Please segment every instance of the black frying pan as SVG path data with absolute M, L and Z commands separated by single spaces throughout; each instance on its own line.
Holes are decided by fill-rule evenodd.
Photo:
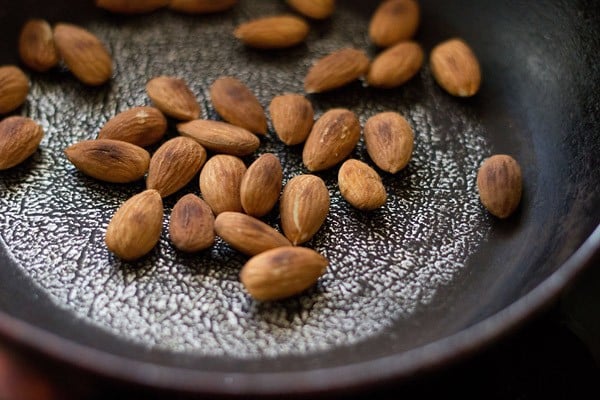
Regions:
M 94 8 L 91 1 L 39 2 L 0 2 L 0 64 L 17 63 L 16 34 L 28 16 L 81 24 L 105 39 L 115 56 L 116 74 L 111 84 L 95 89 L 85 88 L 63 70 L 31 75 L 32 91 L 20 113 L 38 120 L 48 132 L 39 152 L 23 165 L 0 176 L 0 331 L 6 341 L 76 368 L 112 379 L 180 392 L 222 394 L 312 393 L 344 389 L 406 378 L 475 351 L 521 323 L 556 297 L 576 274 L 592 262 L 600 246 L 599 214 L 600 8 L 598 1 L 422 1 L 422 24 L 417 38 L 427 50 L 446 38 L 460 36 L 470 43 L 482 63 L 484 81 L 481 93 L 469 100 L 452 99 L 433 83 L 428 66 L 405 87 L 387 92 L 362 87 L 360 82 L 332 93 L 310 97 L 319 114 L 332 107 L 348 107 L 360 115 L 362 123 L 376 112 L 392 109 L 403 113 L 415 128 L 417 140 L 413 161 L 399 176 L 383 175 L 391 197 L 383 210 L 368 214 L 355 212 L 339 198 L 334 171 L 320 175 L 327 181 L 333 200 L 329 220 L 311 245 L 331 258 L 331 269 L 314 290 L 278 304 L 254 304 L 242 290 L 236 276 L 245 259 L 220 242 L 211 252 L 186 257 L 172 250 L 165 233 L 158 250 L 137 264 L 123 264 L 108 254 L 102 243 L 104 228 L 119 203 L 143 188 L 143 183 L 127 187 L 97 183 L 76 172 L 61 153 L 69 143 L 94 137 L 102 123 L 122 109 L 149 103 L 143 89 L 149 76 L 174 73 L 187 79 L 203 105 L 203 118 L 217 118 L 208 100 L 207 87 L 220 75 L 236 75 L 254 89 L 263 105 L 284 91 L 301 91 L 302 77 L 313 60 L 343 46 L 357 46 L 375 54 L 366 37 L 366 27 L 375 3 L 343 0 L 333 20 L 315 24 L 306 45 L 285 51 L 256 53 L 235 42 L 229 33 L 234 25 L 256 16 L 288 10 L 280 1 L 243 1 L 234 11 L 212 17 L 191 17 L 165 12 L 133 17 L 115 17 Z M 524 197 L 518 213 L 506 220 L 492 219 L 479 204 L 474 184 L 475 171 L 483 159 L 493 153 L 509 153 L 521 163 L 524 175 Z M 285 167 L 286 180 L 302 171 L 299 148 L 285 149 L 270 133 L 259 150 L 278 153 Z M 167 215 L 179 195 L 197 189 L 196 184 L 166 202 Z M 352 156 L 368 160 L 362 142 Z M 277 224 L 276 211 L 266 219 Z

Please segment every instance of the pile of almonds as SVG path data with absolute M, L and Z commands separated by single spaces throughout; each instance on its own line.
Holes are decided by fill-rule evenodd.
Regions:
M 363 127 L 351 109 L 329 109 L 315 121 L 313 106 L 304 95 L 285 93 L 273 98 L 268 108 L 273 129 L 282 142 L 290 146 L 303 144 L 302 161 L 309 173 L 292 177 L 283 188 L 284 171 L 279 159 L 273 154 L 263 154 L 247 167 L 241 157 L 253 155 L 260 146 L 260 138 L 268 134 L 268 115 L 252 91 L 235 77 L 220 77 L 209 87 L 212 106 L 224 121 L 200 120 L 200 106 L 185 80 L 172 76 L 158 76 L 147 81 L 146 92 L 154 107 L 140 106 L 119 113 L 101 128 L 96 139 L 75 143 L 65 150 L 66 157 L 84 174 L 106 182 L 127 183 L 146 178 L 146 190 L 126 201 L 112 217 L 104 239 L 109 250 L 125 261 L 134 261 L 148 254 L 158 243 L 162 229 L 164 198 L 178 193 L 198 175 L 201 198 L 189 193 L 180 198 L 170 214 L 169 233 L 172 244 L 183 252 L 198 252 L 213 246 L 216 236 L 250 258 L 239 277 L 252 297 L 264 301 L 286 298 L 310 288 L 326 270 L 329 262 L 316 251 L 298 246 L 312 240 L 329 214 L 330 194 L 326 184 L 316 173 L 339 166 L 338 185 L 343 198 L 356 209 L 370 211 L 384 206 L 388 195 L 377 170 L 365 162 L 349 158 L 364 132 L 364 142 L 371 161 L 379 169 L 392 175 L 404 169 L 411 159 L 415 135 L 408 121 L 395 111 L 371 116 Z M 372 43 L 384 49 L 372 62 L 362 49 L 343 48 L 317 60 L 307 72 L 304 82 L 305 93 L 312 94 L 333 90 L 362 78 L 372 87 L 388 89 L 403 85 L 418 73 L 426 59 L 422 46 L 411 40 L 419 27 L 420 9 L 416 0 L 384 0 L 376 10 L 368 28 Z M 78 26 L 62 23 L 52 27 L 44 20 L 27 21 L 20 34 L 19 53 L 24 66 L 43 73 L 62 62 L 83 84 L 94 86 L 105 84 L 113 75 L 112 59 L 105 45 L 91 33 Z M 247 46 L 262 50 L 287 48 L 305 42 L 311 27 L 305 19 L 329 19 L 335 12 L 335 0 L 287 0 L 290 7 L 304 17 L 293 15 L 267 16 L 239 25 L 233 35 Z M 482 82 L 479 61 L 466 43 L 459 39 L 450 39 L 433 48 L 430 57 L 431 72 L 439 85 L 451 95 L 467 98 L 476 94 Z M 521 195 L 521 172 L 518 163 L 508 155 L 495 155 L 484 162 L 476 178 L 482 203 L 496 217 L 506 218 L 517 209 Z M 45 132 L 29 118 L 13 116 L 0 121 L 0 170 L 15 167 L 35 152 Z M 97 6 L 114 13 L 130 14 L 147 13 L 165 7 L 178 12 L 201 14 L 224 11 L 236 6 L 237 0 L 96 0 Z M 15 66 L 0 67 L 0 115 L 15 111 L 25 102 L 30 84 L 25 74 Z M 179 136 L 166 141 L 151 155 L 146 148 L 161 143 L 167 132 L 167 117 L 176 120 Z M 260 220 L 278 205 L 282 234 Z

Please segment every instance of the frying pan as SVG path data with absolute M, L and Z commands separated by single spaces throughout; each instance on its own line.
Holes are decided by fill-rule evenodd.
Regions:
M 150 103 L 144 92 L 145 81 L 158 74 L 177 75 L 187 80 L 203 106 L 202 118 L 218 119 L 206 93 L 211 82 L 223 75 L 235 75 L 250 86 L 265 107 L 275 94 L 302 91 L 302 78 L 312 61 L 341 47 L 353 46 L 377 54 L 366 38 L 367 24 L 376 2 L 341 1 L 333 20 L 314 23 L 306 44 L 286 51 L 257 52 L 235 42 L 229 33 L 236 24 L 254 17 L 288 11 L 281 1 L 243 1 L 231 12 L 198 18 L 164 11 L 142 16 L 119 17 L 98 10 L 88 1 L 37 2 L 0 0 L 0 64 L 18 63 L 15 38 L 25 20 L 33 16 L 87 26 L 107 43 L 116 61 L 113 82 L 100 88 L 85 88 L 62 68 L 43 74 L 30 73 L 32 89 L 27 102 L 18 113 L 32 117 L 47 131 L 39 152 L 20 167 L 2 173 L 0 183 L 0 330 L 3 340 L 56 361 L 105 378 L 183 393 L 234 395 L 311 394 L 345 390 L 409 378 L 476 351 L 522 323 L 557 297 L 579 272 L 595 262 L 600 244 L 599 178 L 600 126 L 600 5 L 595 0 L 491 1 L 422 1 L 422 22 L 417 38 L 427 50 L 448 37 L 463 37 L 481 60 L 484 80 L 481 92 L 470 100 L 449 97 L 433 82 L 428 67 L 402 88 L 385 91 L 364 87 L 359 82 L 334 92 L 310 97 L 318 115 L 335 106 L 353 109 L 363 122 L 379 111 L 394 110 L 403 114 L 415 129 L 416 145 L 412 163 L 397 176 L 382 174 L 390 196 L 384 209 L 370 213 L 356 212 L 341 199 L 333 171 L 322 174 L 332 194 L 332 209 L 324 227 L 310 244 L 332 261 L 328 271 L 316 287 L 295 298 L 272 304 L 254 303 L 241 288 L 237 275 L 245 259 L 220 242 L 207 252 L 186 257 L 171 248 L 166 229 L 157 250 L 136 264 L 125 264 L 111 256 L 103 246 L 103 234 L 110 216 L 124 200 L 143 189 L 143 183 L 125 186 L 101 184 L 80 174 L 65 160 L 61 150 L 75 141 L 93 138 L 102 124 L 121 110 Z M 525 194 L 518 212 L 507 220 L 494 219 L 479 205 L 474 178 L 481 161 L 493 153 L 509 153 L 522 164 Z M 286 179 L 303 172 L 300 148 L 282 146 L 271 131 L 258 151 L 278 154 L 284 166 Z M 198 191 L 196 182 L 165 202 L 167 216 L 179 195 Z M 362 141 L 352 156 L 369 161 Z M 266 220 L 278 226 L 276 210 Z

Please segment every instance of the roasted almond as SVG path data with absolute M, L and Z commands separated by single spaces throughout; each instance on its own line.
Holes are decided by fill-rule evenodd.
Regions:
M 451 39 L 438 45 L 432 50 L 430 60 L 432 74 L 439 85 L 452 95 L 462 97 L 469 97 L 475 95 L 479 90 L 481 83 L 481 71 L 479 63 L 475 55 L 468 45 L 462 39 Z
M 490 213 L 499 218 L 507 218 L 515 212 L 521 200 L 522 190 L 522 174 L 521 169 L 517 161 L 509 155 L 494 155 L 484 161 L 478 172 L 477 179 L 477 185 L 481 201 L 484 206 Z
M 329 192 L 323 180 L 317 176 L 308 174 L 294 177 L 287 183 L 281 197 L 280 207 L 281 223 L 282 229 L 285 235 L 295 246 L 309 241 L 317 232 L 324 222 L 329 211 L 330 203 L 330 197 Z
M 311 171 L 319 171 L 327 169 L 337 164 L 349 156 L 356 146 L 360 138 L 361 130 L 360 122 L 354 113 L 345 109 L 331 109 L 321 116 L 314 125 L 310 134 L 305 144 L 302 155 L 305 166 Z
M 194 14 L 203 14 L 219 12 L 228 10 L 237 4 L 238 0 L 171 0 L 168 6 L 171 9 L 180 12 Z
M 305 40 L 308 35 L 310 29 L 308 24 L 301 18 L 289 15 L 283 15 L 279 16 L 275 16 L 259 18 L 242 24 L 237 27 L 234 32 L 234 36 L 248 46 L 260 49 L 279 49 L 292 47 L 301 43 Z
M 265 135 L 267 131 L 267 122 L 264 109 L 256 97 L 249 88 L 237 79 L 232 77 L 221 77 L 212 84 L 210 91 L 211 101 L 217 112 L 224 120 L 232 124 L 246 129 L 256 134 Z
M 109 250 L 125 261 L 134 261 L 149 253 L 159 241 L 162 229 L 163 205 L 160 194 L 155 190 L 147 190 L 130 198 L 116 212 L 108 225 L 105 237 L 105 242 Z
M 148 189 L 155 189 L 160 193 L 162 197 L 166 197 L 185 187 L 200 170 L 206 161 L 207 155 L 205 149 L 195 141 L 191 139 L 183 137 L 177 137 L 166 142 L 155 152 L 151 159 L 146 183 Z
M 87 85 L 96 86 L 106 83 L 111 77 L 113 72 L 112 59 L 110 53 L 102 42 L 92 33 L 78 26 L 64 23 L 60 23 L 55 26 L 54 31 L 54 41 L 59 54 L 62 58 L 69 69 L 80 81 Z
M 407 41 L 398 44 L 388 49 L 379 55 L 372 63 L 367 77 L 367 81 L 370 86 L 381 88 L 395 88 L 405 83 L 415 76 L 422 66 L 424 59 L 424 53 L 421 47 L 417 42 Z
M 215 238 L 214 224 L 215 220 L 213 213 L 208 204 L 198 197 L 193 194 L 187 194 L 180 199 L 175 205 L 172 211 L 169 226 L 169 232 L 171 241 L 177 249 L 190 253 L 198 252 L 207 249 L 213 245 Z
M 307 17 L 315 19 L 324 19 L 328 18 L 332 15 L 335 10 L 335 0 L 287 0 L 288 5 L 289 5 L 298 12 L 302 14 Z
M 269 109 L 274 129 L 281 141 L 288 145 L 296 145 L 304 142 L 308 136 L 314 123 L 314 111 L 312 105 L 308 99 L 301 95 L 293 94 L 286 94 L 273 98 L 270 104 Z
M 416 0 L 386 0 L 377 8 L 371 19 L 369 27 L 369 35 L 372 42 L 376 45 L 382 47 L 388 47 L 405 40 L 411 39 L 415 34 L 418 28 L 420 20 L 420 9 Z
M 44 135 L 42 127 L 32 120 L 28 118 L 19 116 L 14 116 L 5 119 L 0 122 L 0 171 L 8 169 L 20 164 L 36 152 Z
M 215 230 L 218 236 L 220 237 L 233 248 L 248 256 L 253 256 L 274 248 L 285 246 L 291 246 L 289 240 L 270 226 L 256 218 L 237 212 L 223 212 L 216 217 L 215 224 Z
M 347 202 L 359 210 L 368 211 L 376 209 L 384 205 L 387 199 L 386 191 L 381 178 L 374 169 L 367 164 L 358 160 L 352 159 L 348 159 L 341 167 L 338 174 L 338 183 L 341 194 Z
M 243 177 L 240 190 L 242 207 L 247 214 L 256 217 L 262 217 L 271 211 L 279 199 L 282 186 L 282 168 L 279 159 L 271 153 L 267 153 L 262 155 L 250 165 Z
M 260 145 L 260 141 L 257 136 L 246 129 L 222 122 L 207 120 L 195 120 L 189 122 L 178 124 L 177 129 L 180 134 L 195 140 L 207 149 L 216 153 L 222 153 L 237 156 L 245 156 L 253 153 Z
M 99 7 L 114 13 L 127 14 L 138 14 L 151 12 L 166 6 L 170 3 L 170 0 L 96 0 L 96 5 Z
M 218 215 L 223 212 L 228 211 L 241 212 L 242 208 L 240 194 L 241 182 L 246 171 L 246 167 L 241 159 L 230 155 L 216 155 L 209 159 L 200 174 L 200 189 L 202 196 L 212 209 L 214 214 Z
M 141 147 L 122 141 L 106 139 L 93 140 L 83 141 L 72 145 L 65 150 L 65 155 L 69 160 L 78 170 L 87 175 L 96 179 L 113 183 L 126 183 L 135 181 L 141 179 L 148 170 L 150 159 L 149 153 Z
M 318 93 L 327 91 L 344 86 L 358 79 L 363 76 L 368 72 L 370 62 L 366 54 L 361 50 L 347 48 L 335 52 L 317 61 L 309 70 L 304 82 L 304 88 L 307 93 Z
M 165 134 L 167 129 L 167 122 L 165 117 L 158 109 L 151 107 L 135 107 L 118 114 L 107 122 L 100 131 L 98 135 L 98 139 L 108 139 L 119 140 L 131 143 L 141 147 L 146 147 L 154 144 L 161 140 Z
M 56 66 L 59 61 L 59 56 L 54 41 L 53 29 L 47 21 L 40 19 L 31 19 L 24 24 L 19 37 L 19 54 L 22 62 L 28 67 L 39 72 L 44 72 Z
M 261 301 L 272 301 L 287 298 L 301 293 L 315 284 L 325 272 L 329 263 L 326 259 L 314 250 L 298 247 L 280 247 L 265 252 L 251 258 L 243 267 L 240 274 L 240 280 L 250 295 L 255 299 Z
M 5 114 L 13 111 L 20 107 L 25 101 L 29 91 L 29 81 L 26 75 L 16 66 L 9 65 L 0 67 L 0 114 Z
M 161 76 L 151 79 L 146 86 L 146 90 L 148 95 L 157 108 L 165 114 L 176 119 L 185 121 L 197 119 L 200 115 L 200 107 L 194 95 L 184 80 L 175 77 L 165 76 Z
M 368 154 L 378 167 L 387 172 L 394 174 L 403 169 L 411 159 L 414 145 L 414 132 L 407 120 L 399 114 L 394 112 L 385 112 L 376 115 L 370 118 L 365 125 L 364 132 L 365 143 Z

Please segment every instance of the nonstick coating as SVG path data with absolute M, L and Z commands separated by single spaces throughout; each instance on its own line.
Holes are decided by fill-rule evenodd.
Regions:
M 144 385 L 200 393 L 312 393 L 405 378 L 475 350 L 517 325 L 558 295 L 578 271 L 591 263 L 600 245 L 599 221 L 600 79 L 600 7 L 597 1 L 422 1 L 422 23 L 417 39 L 428 52 L 438 41 L 457 36 L 466 39 L 481 60 L 484 82 L 480 94 L 469 100 L 452 99 L 433 83 L 427 67 L 404 88 L 382 92 L 356 84 L 335 92 L 310 98 L 319 114 L 332 107 L 349 107 L 364 121 L 376 112 L 394 108 L 407 116 L 415 128 L 417 140 L 414 160 L 398 177 L 383 175 L 391 193 L 388 211 L 364 215 L 353 211 L 340 199 L 335 184 L 335 171 L 323 175 L 333 196 L 332 215 L 323 232 L 311 244 L 338 263 L 314 291 L 276 306 L 254 304 L 241 292 L 236 275 L 244 259 L 219 244 L 210 262 L 206 256 L 185 257 L 170 250 L 165 234 L 160 247 L 150 258 L 134 266 L 121 264 L 103 250 L 102 237 L 107 221 L 118 204 L 144 186 L 126 188 L 99 184 L 75 172 L 60 154 L 61 146 L 93 137 L 99 126 L 118 111 L 147 101 L 141 82 L 157 72 L 177 71 L 188 79 L 202 102 L 203 118 L 217 118 L 208 100 L 208 84 L 221 74 L 237 74 L 252 87 L 265 107 L 275 93 L 301 90 L 301 78 L 311 61 L 337 47 L 356 46 L 376 55 L 366 37 L 366 26 L 376 2 L 341 1 L 334 20 L 315 23 L 307 45 L 274 53 L 256 52 L 235 43 L 224 28 L 263 14 L 289 11 L 280 1 L 243 1 L 235 10 L 213 17 L 190 17 L 162 11 L 148 16 L 115 17 L 94 8 L 91 1 L 40 2 L 0 0 L 0 65 L 17 63 L 16 37 L 21 25 L 30 16 L 82 24 L 105 38 L 114 53 L 132 58 L 118 61 L 112 85 L 87 90 L 63 70 L 31 75 L 33 91 L 20 113 L 37 117 L 49 132 L 40 152 L 18 169 L 0 174 L 0 207 L 0 331 L 6 339 L 94 373 Z M 156 284 L 131 295 L 159 302 L 163 292 L 182 289 L 190 278 L 219 286 L 206 289 L 208 294 L 227 290 L 205 314 L 221 330 L 226 324 L 218 317 L 221 311 L 232 311 L 231 338 L 241 327 L 249 332 L 228 343 L 218 341 L 228 333 L 213 332 L 214 342 L 178 331 L 164 344 L 165 330 L 185 314 L 176 308 L 195 304 L 181 290 L 181 304 L 156 306 L 157 317 L 166 317 L 158 332 L 123 334 L 102 324 L 101 315 L 67 302 L 79 294 L 64 295 L 54 284 L 77 281 L 99 272 L 89 267 L 107 267 L 106 277 L 133 277 L 134 283 L 150 279 Z M 492 153 L 511 153 L 522 165 L 525 185 L 522 205 L 515 216 L 503 221 L 490 218 L 478 203 L 473 179 L 479 162 Z M 66 278 L 68 251 L 64 260 L 50 258 L 41 247 L 68 246 L 60 236 L 35 238 L 36 232 L 48 232 L 46 225 L 20 231 L 21 222 L 31 220 L 24 186 L 39 179 L 51 199 L 55 191 L 65 198 L 65 210 L 48 205 L 46 214 L 37 215 L 42 225 L 69 212 L 70 230 L 90 229 L 97 241 L 76 257 L 81 277 Z M 263 139 L 263 150 L 278 153 L 287 169 L 287 178 L 302 172 L 298 149 L 285 149 L 274 138 Z M 136 58 L 135 52 L 146 46 L 151 55 L 155 45 L 164 49 L 165 59 Z M 92 301 L 102 297 L 102 287 L 92 278 L 79 290 L 88 292 Z M 362 142 L 353 156 L 368 160 Z M 225 54 L 222 60 L 200 58 L 216 52 Z M 176 37 L 189 28 L 189 38 L 178 43 Z M 216 35 L 202 35 L 204 27 Z M 308 332 L 304 319 L 314 324 Z M 267 219 L 277 223 L 276 212 Z M 166 201 L 168 211 L 176 199 Z M 127 314 L 122 330 L 131 322 Z M 193 349 L 198 340 L 205 348 Z

